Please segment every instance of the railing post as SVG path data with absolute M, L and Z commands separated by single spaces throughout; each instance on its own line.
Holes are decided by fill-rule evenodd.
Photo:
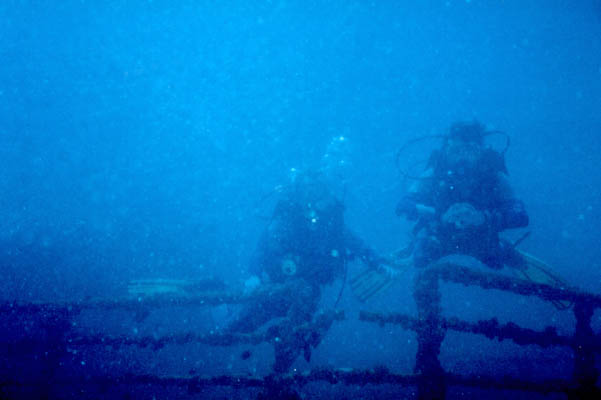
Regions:
M 600 373 L 595 366 L 595 353 L 594 348 L 595 340 L 595 336 L 591 326 L 591 320 L 594 310 L 590 304 L 583 302 L 577 302 L 574 306 L 574 314 L 576 318 L 576 325 L 573 339 L 574 363 L 573 379 L 577 383 L 578 387 L 575 391 L 569 393 L 569 399 L 597 399 L 601 398 L 601 390 L 595 385 Z
M 440 353 L 441 345 L 446 332 L 441 326 L 441 295 L 439 291 L 438 276 L 434 271 L 427 269 L 420 272 L 415 280 L 414 297 L 417 306 L 419 325 L 417 332 L 418 348 L 416 358 L 415 373 L 420 375 L 418 386 L 418 399 L 423 400 L 444 399 L 446 395 L 446 389 L 445 376 L 438 357 Z

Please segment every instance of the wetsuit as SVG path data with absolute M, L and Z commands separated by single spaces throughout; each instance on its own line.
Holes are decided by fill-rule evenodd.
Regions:
M 238 318 L 230 325 L 229 330 L 237 332 L 251 332 L 275 318 L 284 317 L 283 327 L 293 327 L 311 321 L 320 300 L 322 287 L 333 282 L 344 271 L 346 262 L 353 259 L 360 259 L 375 268 L 381 263 L 375 253 L 347 228 L 344 222 L 344 207 L 341 201 L 334 196 L 319 173 L 305 173 L 297 178 L 294 184 L 287 188 L 276 206 L 271 220 L 260 241 L 251 265 L 251 272 L 262 276 L 272 283 L 285 283 L 289 288 L 285 295 L 270 294 L 256 300 L 242 309 Z M 295 343 L 295 338 L 283 336 L 276 346 L 276 361 L 274 368 L 276 372 L 286 372 L 302 350 L 303 343 Z
M 500 239 L 498 234 L 503 230 L 528 226 L 529 219 L 522 202 L 515 198 L 507 180 L 503 156 L 494 150 L 480 148 L 470 162 L 450 162 L 444 150 L 434 152 L 430 160 L 428 169 L 414 187 L 401 200 L 397 206 L 397 215 L 405 215 L 408 219 L 417 221 L 414 231 L 415 236 L 413 252 L 413 261 L 417 267 L 422 267 L 446 255 L 457 253 L 473 256 L 492 268 L 500 268 L 504 265 L 519 267 L 522 261 L 518 254 L 509 243 Z M 457 223 L 449 223 L 446 219 L 457 204 L 472 208 L 472 214 L 479 216 L 480 220 L 466 228 Z M 435 212 L 429 216 L 419 216 L 418 205 L 430 206 Z

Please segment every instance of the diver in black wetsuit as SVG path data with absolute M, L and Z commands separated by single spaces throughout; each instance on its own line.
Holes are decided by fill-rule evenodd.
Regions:
M 344 178 L 341 173 L 346 167 L 347 138 L 337 137 L 332 140 L 324 157 L 322 167 L 318 171 L 299 173 L 292 184 L 286 188 L 276 206 L 271 221 L 260 240 L 250 271 L 256 275 L 247 280 L 245 285 L 249 290 L 265 283 L 284 283 L 289 290 L 283 295 L 270 295 L 259 298 L 244 308 L 239 316 L 227 329 L 231 332 L 252 332 L 275 318 L 284 317 L 283 322 L 278 324 L 279 335 L 275 345 L 275 372 L 281 373 L 287 371 L 303 349 L 307 358 L 307 345 L 292 334 L 294 327 L 311 322 L 320 300 L 322 287 L 331 283 L 344 272 L 346 262 L 353 259 L 360 259 L 373 268 L 389 268 L 380 258 L 346 227 L 344 220 L 343 192 Z
M 515 198 L 507 180 L 507 172 L 503 154 L 484 146 L 484 138 L 490 134 L 479 122 L 466 123 L 462 122 L 453 125 L 445 138 L 442 148 L 432 153 L 426 171 L 397 205 L 396 213 L 416 222 L 410 262 L 420 268 L 449 254 L 466 254 L 474 257 L 492 268 L 501 268 L 505 265 L 521 269 L 524 261 L 511 244 L 499 238 L 499 233 L 507 229 L 525 227 L 529 221 L 523 202 Z

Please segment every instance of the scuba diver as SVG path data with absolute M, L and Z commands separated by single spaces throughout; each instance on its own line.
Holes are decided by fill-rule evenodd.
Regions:
M 277 326 L 278 334 L 275 343 L 275 357 L 274 372 L 279 373 L 287 372 L 302 350 L 308 362 L 310 357 L 309 345 L 305 339 L 294 335 L 294 328 L 312 321 L 320 300 L 323 286 L 333 283 L 336 278 L 345 275 L 347 261 L 358 259 L 372 268 L 391 269 L 388 265 L 347 228 L 344 219 L 344 197 L 346 185 L 346 171 L 348 167 L 349 146 L 347 138 L 340 136 L 332 139 L 323 158 L 319 170 L 297 173 L 291 184 L 283 189 L 270 221 L 260 240 L 251 264 L 250 272 L 254 275 L 245 282 L 245 290 L 250 293 L 258 287 L 271 283 L 287 285 L 286 293 L 279 295 L 272 293 L 253 300 L 242 309 L 240 315 L 227 327 L 226 332 L 250 333 L 276 318 L 284 318 Z M 313 337 L 310 346 L 316 347 L 321 338 Z
M 459 122 L 452 125 L 448 134 L 444 136 L 442 148 L 433 151 L 424 172 L 397 205 L 396 214 L 416 223 L 413 230 L 414 238 L 407 251 L 410 255 L 405 261 L 419 267 L 424 267 L 444 256 L 452 254 L 464 254 L 474 257 L 491 268 L 500 269 L 505 265 L 519 269 L 524 267 L 524 260 L 513 244 L 499 238 L 500 232 L 508 229 L 526 227 L 530 221 L 523 202 L 515 198 L 508 182 L 504 153 L 485 146 L 485 137 L 499 132 L 488 131 L 478 122 Z

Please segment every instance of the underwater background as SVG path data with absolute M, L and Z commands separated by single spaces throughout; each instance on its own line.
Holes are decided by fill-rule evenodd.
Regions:
M 274 187 L 288 183 L 291 168 L 305 169 L 318 163 L 332 135 L 348 137 L 353 150 L 345 217 L 350 228 L 381 254 L 390 253 L 407 244 L 412 225 L 393 211 L 408 184 L 398 169 L 413 168 L 405 158 L 395 163 L 395 153 L 411 138 L 444 133 L 454 121 L 476 120 L 510 135 L 511 145 L 506 156 L 511 183 L 529 211 L 531 234 L 520 247 L 546 261 L 570 284 L 599 295 L 601 287 L 601 0 L 535 0 L 364 1 L 74 1 L 46 2 L 6 0 L 0 4 L 0 299 L 4 302 L 65 301 L 126 296 L 128 281 L 143 278 L 196 279 L 215 276 L 232 288 L 241 288 L 248 275 L 247 265 L 277 199 Z M 346 289 L 338 307 L 345 310 L 347 319 L 334 324 L 307 364 L 301 357 L 294 366 L 301 371 L 317 366 L 368 368 L 383 365 L 398 373 L 412 373 L 417 345 L 414 333 L 391 325 L 382 327 L 357 321 L 359 309 L 416 314 L 412 295 L 414 271 L 407 271 L 394 287 L 363 305 Z M 159 349 L 76 350 L 65 363 L 82 374 L 147 373 L 160 375 L 213 374 L 268 374 L 274 356 L 269 345 L 256 346 L 247 360 L 240 357 L 241 348 L 221 348 L 193 344 Z M 444 368 L 457 373 L 481 373 L 527 377 L 569 377 L 571 373 L 571 351 L 492 341 L 470 334 L 448 333 L 441 356 Z M 455 285 L 443 286 L 443 314 L 475 321 L 492 317 L 541 330 L 550 324 L 564 334 L 574 331 L 574 317 L 538 300 Z M 176 330 L 206 332 L 222 327 L 236 310 L 234 305 L 197 309 L 158 310 L 141 323 L 124 313 L 90 312 L 79 317 L 78 326 L 101 332 L 160 335 Z M 408 388 L 308 386 L 302 392 L 305 397 L 394 398 L 413 395 Z M 338 279 L 323 295 L 321 308 L 332 309 L 343 282 Z M 426 141 L 410 147 L 411 159 L 425 159 L 434 145 Z M 243 389 L 205 392 L 205 397 L 248 398 Z M 595 332 L 601 329 L 601 312 L 592 316 Z M 465 392 L 462 398 L 482 398 L 482 393 Z M 62 387 L 64 397 L 79 396 Z M 154 393 L 137 393 L 142 398 L 152 398 Z M 508 234 L 517 239 L 524 230 Z

